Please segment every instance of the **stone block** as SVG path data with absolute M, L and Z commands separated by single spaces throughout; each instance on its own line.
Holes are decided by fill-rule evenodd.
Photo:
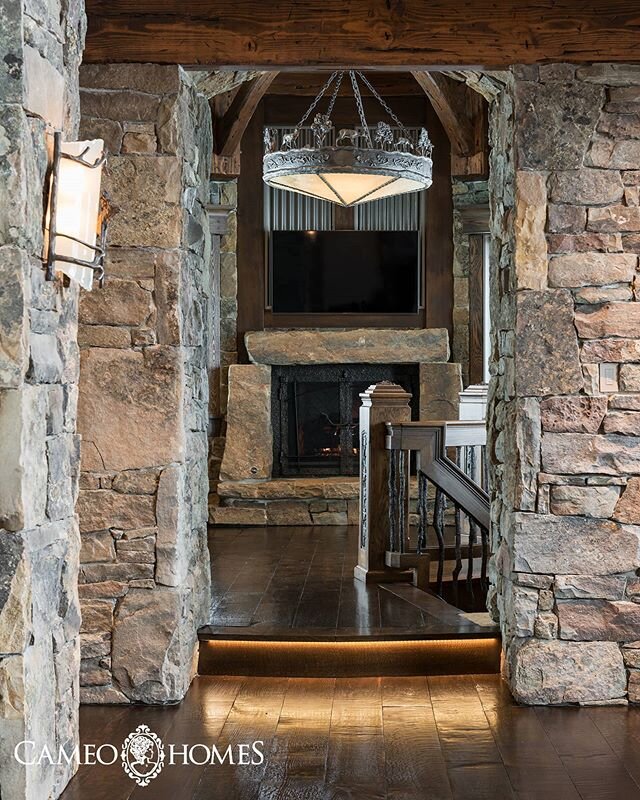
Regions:
M 617 699 L 626 696 L 626 673 L 620 649 L 616 643 L 602 642 L 579 643 L 556 640 L 542 640 L 530 639 L 518 644 L 511 656 L 511 687 L 516 701 L 528 704 L 590 703 Z
M 22 52 L 24 84 L 23 105 L 25 109 L 33 115 L 41 118 L 53 128 L 59 130 L 63 128 L 65 81 L 64 77 L 56 68 L 52 61 L 44 57 L 33 47 L 25 44 Z
M 181 86 L 180 69 L 177 65 L 137 64 L 107 64 L 101 65 L 83 64 L 80 69 L 80 83 L 83 88 L 133 91 L 137 91 L 159 95 L 177 93 Z
M 55 334 L 40 334 L 30 333 L 30 360 L 28 376 L 34 383 L 56 383 L 62 381 L 63 364 L 58 347 L 58 339 Z
M 592 397 L 576 396 L 574 397 L 553 397 L 542 400 L 540 406 L 542 427 L 545 432 L 557 432 L 596 433 L 599 429 L 607 410 L 607 396 Z
M 102 138 L 109 155 L 116 155 L 120 153 L 123 135 L 122 125 L 115 120 L 99 119 L 84 117 L 81 120 L 79 135 L 81 139 L 89 139 Z
M 131 348 L 131 333 L 127 328 L 101 325 L 80 325 L 78 329 L 78 343 L 80 347 Z
M 22 653 L 27 645 L 31 630 L 31 601 L 30 570 L 25 555 L 22 535 L 3 531 L 0 535 L 0 653 Z
M 139 156 L 125 155 L 111 157 L 109 167 L 104 179 L 105 189 L 110 195 L 112 203 L 118 211 L 109 222 L 109 243 L 118 246 L 159 247 L 168 248 L 179 247 L 181 243 L 182 217 L 179 207 L 181 196 L 181 160 L 168 156 Z
M 129 131 L 124 133 L 122 141 L 122 152 L 130 154 L 152 154 L 156 152 L 157 146 L 157 140 L 154 133 L 139 132 L 133 131 Z
M 268 504 L 267 509 L 267 521 L 269 525 L 310 525 L 312 522 L 307 503 L 303 502 L 287 501 L 275 501 Z
M 586 232 L 578 234 L 550 234 L 547 238 L 550 253 L 566 253 L 619 252 L 623 250 L 621 233 L 600 233 Z
M 84 686 L 108 686 L 111 682 L 110 657 L 99 657 L 97 658 L 82 659 L 80 667 L 80 684 Z
M 180 593 L 173 589 L 156 589 L 152 591 L 134 589 L 129 592 L 121 602 L 113 634 L 112 655 L 113 675 L 121 690 L 133 701 L 152 703 L 165 703 L 181 699 L 190 681 L 190 672 L 176 657 L 175 646 L 179 642 L 180 626 L 187 622 L 182 619 L 182 601 Z M 191 632 L 192 648 L 196 645 L 195 629 Z
M 227 414 L 227 431 L 225 448 L 220 475 L 223 480 L 240 480 L 250 478 L 267 478 L 271 476 L 273 457 L 273 448 L 271 418 L 271 367 L 264 365 L 232 365 L 229 369 L 229 396 Z
M 597 131 L 615 139 L 627 139 L 640 138 L 640 113 L 617 113 L 614 112 L 602 114 L 597 127 Z
M 91 564 L 81 565 L 80 572 L 80 579 L 81 583 L 102 584 L 113 581 L 123 583 L 138 580 L 146 580 L 153 579 L 154 575 L 154 567 L 150 564 L 124 563 L 95 563 Z
M 640 392 L 640 365 L 630 364 L 624 364 L 620 366 L 619 378 L 620 388 L 622 391 L 633 392 Z
M 419 371 L 420 382 L 419 409 L 419 419 L 424 420 L 457 420 L 459 413 L 459 394 L 462 390 L 462 380 L 461 365 L 454 363 L 436 363 L 420 364 Z
M 100 583 L 90 583 L 86 584 L 82 583 L 78 585 L 79 597 L 82 599 L 97 599 L 95 598 L 114 599 L 125 595 L 129 587 L 127 583 L 112 580 L 108 580 Z
M 170 465 L 160 473 L 157 496 L 157 555 L 156 578 L 158 582 L 168 586 L 180 586 L 186 578 L 190 555 L 188 551 L 186 533 L 187 521 L 185 517 L 184 467 L 176 465 Z
M 114 620 L 114 601 L 109 600 L 84 600 L 81 602 L 82 624 L 80 629 L 82 634 L 108 632 L 112 631 Z
M 621 394 L 617 395 L 609 395 L 609 409 L 618 409 L 636 411 L 640 411 L 640 394 Z
M 601 147 L 597 147 L 597 141 L 590 151 L 590 163 L 595 166 L 604 168 L 608 170 L 627 170 L 636 168 L 640 159 L 640 141 L 629 139 L 619 139 L 614 141 L 607 139 Z
M 604 432 L 609 433 L 637 436 L 640 435 L 640 412 L 636 411 L 613 411 L 606 415 L 604 422 Z
M 81 548 L 80 557 L 81 563 L 104 562 L 111 562 L 115 561 L 115 555 L 114 541 L 111 533 L 108 531 L 98 531 L 87 533 L 83 533 L 81 539 Z
M 586 209 L 584 207 L 560 204 L 549 204 L 548 209 L 548 220 L 547 227 L 550 232 L 559 233 L 578 234 L 585 230 L 587 215 Z
M 575 253 L 555 256 L 551 259 L 549 267 L 549 282 L 552 287 L 565 288 L 622 283 L 630 283 L 635 275 L 637 264 L 636 255 L 628 254 L 590 253 Z
M 591 83 L 599 84 L 610 87 L 623 86 L 632 86 L 636 92 L 637 90 L 636 84 L 640 83 L 640 66 L 635 64 L 599 63 L 579 67 L 577 71 L 577 76 L 579 80 Z
M 519 121 L 516 130 L 518 161 L 517 168 L 527 170 L 577 169 L 582 166 L 587 147 L 603 106 L 605 97 L 604 89 L 598 86 L 575 81 L 564 84 L 553 83 L 517 82 L 515 90 L 515 118 Z M 566 125 L 567 119 L 573 120 L 571 126 Z
M 516 208 L 514 229 L 515 241 L 514 261 L 517 285 L 519 289 L 545 290 L 547 282 L 547 244 L 545 236 L 545 228 L 547 208 L 547 193 L 545 176 L 535 172 L 519 170 L 515 176 L 515 194 Z
M 210 524 L 219 525 L 244 526 L 252 526 L 257 525 L 262 526 L 267 524 L 267 512 L 265 507 L 259 507 L 217 506 L 209 510 Z
M 520 637 L 532 636 L 534 632 L 534 623 L 537 615 L 538 605 L 538 591 L 508 582 L 503 591 L 505 616 L 505 625 L 510 635 Z
M 534 625 L 534 634 L 537 639 L 556 639 L 558 632 L 558 620 L 556 615 L 551 612 L 541 612 L 535 620 Z
M 599 205 L 612 204 L 618 202 L 623 197 L 623 187 L 620 175 L 616 172 L 584 167 L 580 169 L 553 173 L 549 181 L 549 192 L 550 198 L 553 202 L 577 205 Z
M 540 396 L 552 394 L 568 394 L 580 392 L 583 386 L 583 376 L 580 368 L 578 344 L 574 324 L 574 305 L 570 292 L 561 290 L 543 292 L 525 291 L 517 293 L 515 380 L 519 396 Z
M 348 523 L 348 516 L 346 511 L 340 512 L 328 512 L 312 513 L 311 516 L 312 522 L 316 525 L 339 526 L 346 526 Z
M 580 599 L 596 599 L 621 600 L 624 596 L 627 579 L 624 575 L 557 575 L 554 582 L 554 593 L 557 600 Z
M 123 470 L 150 467 L 182 460 L 184 451 L 184 437 L 181 420 L 183 383 L 181 356 L 175 348 L 155 346 L 141 351 L 129 351 L 117 349 L 91 349 L 82 352 L 81 361 L 82 378 L 78 404 L 78 428 L 83 436 L 83 469 L 93 469 L 84 463 L 85 451 L 94 448 L 103 469 Z
M 559 621 L 559 637 L 566 640 L 579 641 L 633 641 L 640 638 L 640 605 L 633 602 L 625 601 L 593 600 L 562 601 L 557 604 L 557 610 Z
M 595 309 L 588 309 L 577 311 L 575 315 L 575 323 L 579 336 L 586 339 L 592 339 L 612 337 L 627 337 L 632 338 L 637 335 L 640 328 L 640 304 L 632 303 L 610 303 Z
M 596 362 L 607 363 L 635 362 L 640 360 L 640 339 L 607 338 L 599 340 L 587 341 L 582 345 L 581 354 L 581 360 L 586 363 L 592 363 Z
M 445 362 L 449 359 L 448 333 L 445 329 L 434 328 L 430 329 L 358 329 L 270 330 L 250 332 L 245 335 L 245 342 L 250 359 L 253 363 L 276 365 L 301 364 L 384 363 L 402 363 Z
M 113 490 L 125 494 L 147 494 L 152 495 L 156 493 L 158 487 L 159 469 L 142 469 L 140 470 L 128 470 L 121 472 L 115 476 L 112 486 Z
M 0 390 L 0 527 L 15 531 L 40 525 L 45 521 L 48 473 L 46 451 L 46 428 L 47 388 L 36 386 L 24 386 L 21 390 Z
M 128 91 L 96 91 L 82 87 L 81 94 L 82 117 L 110 120 L 121 122 L 126 120 L 137 121 L 156 121 L 160 110 L 160 98 L 146 92 Z
M 79 308 L 79 323 L 94 325 L 127 325 L 134 326 L 146 324 L 154 311 L 154 306 L 151 292 L 145 290 L 140 287 L 139 282 L 110 278 L 99 292 L 82 293 Z
M 111 491 L 101 490 L 97 491 L 81 491 L 78 496 L 77 511 L 80 521 L 80 532 L 102 531 L 109 528 L 125 529 L 155 525 L 156 520 L 155 511 L 155 501 L 153 497 L 146 495 L 125 495 Z
M 607 519 L 611 517 L 619 496 L 619 491 L 617 487 L 604 487 L 552 486 L 550 493 L 550 510 L 552 514 L 581 516 Z
M 80 644 L 81 648 L 81 655 L 83 659 L 98 658 L 110 655 L 111 649 L 111 633 L 106 631 L 93 633 L 86 633 L 82 635 Z
M 514 570 L 521 571 L 576 575 L 606 575 L 635 570 L 640 562 L 639 544 L 640 528 L 622 525 L 612 521 L 579 517 L 543 515 L 515 513 L 513 525 L 513 552 Z
M 612 514 L 612 518 L 622 523 L 633 524 L 640 524 L 640 478 L 636 477 L 630 478 L 619 499 Z
M 617 205 L 598 208 L 590 208 L 588 211 L 588 218 L 587 229 L 590 231 L 613 232 L 640 232 L 640 207 Z
M 548 433 L 543 436 L 542 447 L 542 465 L 546 472 L 561 474 L 589 474 L 624 475 L 640 473 L 640 442 L 637 438 L 628 436 L 575 434 L 569 433 Z
M 633 294 L 630 283 L 629 285 L 612 287 L 585 287 L 576 291 L 574 295 L 577 304 L 594 304 L 594 305 L 611 302 L 628 302 L 633 300 Z
M 29 317 L 27 308 L 29 284 L 28 279 L 29 262 L 25 254 L 15 246 L 0 247 L 0 284 L 2 288 L 0 295 L 0 388 L 18 387 L 26 374 L 29 363 Z

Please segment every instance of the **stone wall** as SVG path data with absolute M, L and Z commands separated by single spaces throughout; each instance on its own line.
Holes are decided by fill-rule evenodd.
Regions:
M 171 702 L 183 697 L 193 675 L 197 628 L 206 621 L 210 575 L 206 535 L 207 505 L 208 414 L 212 279 L 210 241 L 206 210 L 212 141 L 210 112 L 205 98 L 195 90 L 188 75 L 179 68 L 148 65 L 84 66 L 81 71 L 82 133 L 104 136 L 110 151 L 104 182 L 115 211 L 109 229 L 106 288 L 82 297 L 79 314 L 80 372 L 79 429 L 83 437 L 78 510 L 82 542 L 79 590 L 83 614 L 82 632 L 81 697 L 84 702 Z
M 0 797 L 13 800 L 57 798 L 75 767 L 44 765 L 21 767 L 12 756 L 16 742 L 30 738 L 54 753 L 62 746 L 69 754 L 78 740 L 79 608 L 77 590 L 79 539 L 74 507 L 77 490 L 78 440 L 76 433 L 78 358 L 76 339 L 78 286 L 63 287 L 61 281 L 46 283 L 42 266 L 44 189 L 53 130 L 63 130 L 67 140 L 76 139 L 78 120 L 77 71 L 84 41 L 85 19 L 82 2 L 0 2 L 0 367 Z
M 640 584 L 636 575 L 640 562 L 640 308 L 636 286 L 640 240 L 640 67 L 601 65 L 580 68 L 559 64 L 516 69 L 492 108 L 492 193 L 494 229 L 492 305 L 494 363 L 490 392 L 490 427 L 494 501 L 492 511 L 495 556 L 490 604 L 502 621 L 506 674 L 517 699 L 529 703 L 640 701 Z
M 469 386 L 469 270 L 470 266 L 469 255 L 469 235 L 464 229 L 464 212 L 473 207 L 488 205 L 488 181 L 466 181 L 461 178 L 452 178 L 453 207 L 453 276 L 454 280 L 453 313 L 452 361 L 461 364 L 464 387 Z

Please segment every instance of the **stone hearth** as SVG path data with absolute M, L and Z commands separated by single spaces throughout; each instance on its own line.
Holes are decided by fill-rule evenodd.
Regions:
M 218 482 L 212 488 L 209 518 L 211 523 L 229 525 L 333 525 L 358 524 L 358 483 L 356 477 L 315 477 L 273 479 L 273 436 L 271 412 L 271 366 L 307 364 L 416 364 L 419 368 L 420 397 L 419 412 L 420 419 L 456 419 L 458 415 L 458 393 L 462 389 L 460 365 L 448 362 L 449 350 L 448 334 L 445 329 L 404 330 L 376 329 L 305 330 L 250 331 L 244 338 L 252 364 L 232 364 L 229 369 L 226 432 Z

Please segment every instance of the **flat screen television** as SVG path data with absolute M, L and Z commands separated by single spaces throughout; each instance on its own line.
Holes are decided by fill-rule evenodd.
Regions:
M 418 231 L 272 231 L 270 238 L 270 296 L 273 313 L 361 313 L 372 314 L 417 313 L 419 302 L 420 237 Z

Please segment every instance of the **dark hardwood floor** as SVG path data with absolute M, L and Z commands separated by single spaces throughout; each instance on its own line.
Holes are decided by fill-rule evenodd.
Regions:
M 209 535 L 213 595 L 210 624 L 200 631 L 201 639 L 262 639 L 273 640 L 426 639 L 495 637 L 497 629 L 489 624 L 480 625 L 438 598 L 418 591 L 406 584 L 366 585 L 353 579 L 357 548 L 357 527 L 318 527 L 212 528 Z
M 498 676 L 322 679 L 198 677 L 180 707 L 83 707 L 80 714 L 82 743 L 121 745 L 124 738 L 140 723 L 146 724 L 168 744 L 215 744 L 222 753 L 226 745 L 264 740 L 265 764 L 252 766 L 167 765 L 148 787 L 137 787 L 117 763 L 109 767 L 82 767 L 61 798 L 67 800 L 352 800 L 640 800 L 640 707 L 530 708 L 516 705 Z

